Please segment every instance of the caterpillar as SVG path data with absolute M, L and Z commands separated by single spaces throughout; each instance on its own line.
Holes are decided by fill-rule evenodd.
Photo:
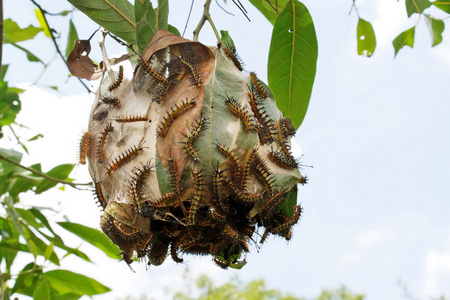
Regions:
M 165 260 L 167 255 L 169 244 L 168 242 L 156 241 L 154 241 L 147 254 L 149 264 L 157 266 L 162 264 Z
M 115 117 L 115 121 L 119 123 L 126 123 L 137 122 L 141 122 L 148 121 L 149 120 L 147 116 L 145 115 L 120 115 L 122 116 L 117 116 Z
M 286 156 L 283 152 L 278 151 L 274 151 L 273 149 L 269 152 L 267 152 L 268 158 L 278 166 L 285 169 L 294 169 L 298 168 L 298 163 L 296 159 L 294 157 L 290 156 Z
M 224 182 L 222 176 L 224 170 L 222 170 L 217 166 L 215 169 L 213 177 L 213 191 L 222 211 L 224 212 L 228 212 L 229 208 L 223 196 L 223 188 Z
M 282 135 L 284 138 L 291 137 L 295 135 L 296 131 L 295 127 L 293 126 L 291 120 L 288 118 L 282 118 L 278 120 L 278 123 L 282 133 Z
M 98 139 L 96 147 L 96 157 L 99 164 L 101 164 L 103 160 L 103 152 L 107 137 L 109 133 L 110 132 L 114 130 L 114 128 L 110 122 L 104 129 L 101 133 Z
M 255 72 L 250 72 L 250 76 L 254 86 L 259 94 L 260 94 L 265 100 L 268 96 L 264 88 L 258 78 Z
M 255 154 L 253 161 L 253 166 L 256 172 L 262 179 L 264 183 L 271 193 L 273 190 L 273 183 L 274 179 L 270 170 L 265 161 L 263 161 L 261 157 L 257 154 Z
M 218 212 L 216 209 L 212 208 L 209 211 L 211 218 L 217 222 L 217 223 L 222 225 L 225 224 L 226 220 L 226 216 Z
M 141 64 L 144 68 L 148 74 L 158 81 L 164 85 L 168 85 L 169 83 L 167 79 L 163 76 L 156 72 L 151 66 L 148 61 L 147 61 L 140 57 L 139 60 Z
M 144 147 L 141 145 L 137 146 L 133 146 L 115 158 L 113 160 L 109 165 L 107 168 L 107 174 L 110 175 L 113 171 L 117 170 L 120 166 L 126 163 L 131 160 L 131 159 L 142 151 L 143 151 Z
M 244 165 L 242 177 L 240 183 L 240 188 L 245 188 L 247 179 L 248 179 L 249 174 L 251 165 L 252 165 L 254 158 L 255 155 L 258 150 L 258 147 L 254 147 L 256 148 L 251 148 L 246 154 L 244 162 Z
M 253 194 L 244 193 L 241 189 L 234 185 L 232 181 L 231 180 L 227 180 L 229 181 L 227 182 L 229 186 L 238 199 L 242 201 L 242 203 L 247 204 L 253 204 L 257 202 L 257 201 L 261 199 L 262 195 L 261 193 L 257 193 Z
M 100 181 L 95 181 L 94 184 L 94 191 L 96 199 L 102 208 L 103 209 L 105 209 L 107 202 L 105 198 L 103 193 L 103 189 L 102 182 Z
M 114 220 L 112 221 L 108 220 L 108 224 L 112 227 L 110 227 L 111 231 L 115 236 L 120 238 L 123 240 L 131 241 L 135 241 L 139 239 L 143 234 L 142 230 L 136 229 L 129 232 L 123 229 L 121 225 L 116 221 Z
M 172 259 L 177 263 L 181 263 L 183 262 L 183 258 L 178 257 L 177 252 L 178 249 L 181 243 L 182 238 L 178 238 L 173 241 L 172 242 L 170 247 L 170 251 Z
M 153 237 L 153 235 L 150 235 L 144 242 L 139 244 L 138 247 L 137 254 L 138 258 L 142 258 L 143 257 L 147 254 L 150 243 L 152 241 Z
M 239 117 L 244 124 L 246 133 L 250 130 L 254 129 L 254 126 L 253 121 L 250 117 L 247 111 L 237 103 L 238 102 L 231 97 L 224 97 L 226 105 L 231 112 Z
M 92 134 L 92 133 L 87 131 L 87 132 L 84 133 L 80 141 L 79 161 L 80 164 L 85 165 L 86 163 L 86 159 L 87 153 L 90 149 Z
M 141 210 L 142 186 L 146 176 L 151 172 L 155 165 L 151 165 L 150 162 L 148 162 L 140 168 L 135 169 L 132 171 L 133 175 L 130 181 L 130 183 L 129 192 L 135 204 L 136 210 L 137 213 L 140 214 Z
M 264 243 L 264 242 L 267 238 L 270 232 L 271 231 L 267 228 L 266 228 L 261 238 L 260 242 L 261 244 Z
M 195 140 L 199 137 L 206 123 L 206 118 L 201 118 L 192 126 L 192 130 L 189 133 L 185 138 L 184 143 L 184 148 L 187 154 L 193 159 L 195 163 L 199 161 L 198 157 L 197 152 L 194 147 L 193 144 Z
M 297 223 L 300 217 L 302 210 L 301 206 L 300 205 L 296 205 L 295 207 L 294 205 L 294 212 L 291 218 L 271 230 L 271 234 L 272 233 L 278 234 L 286 238 L 286 240 L 289 240 L 291 236 L 291 227 Z
M 229 267 L 230 263 L 228 262 L 224 262 L 215 257 L 214 256 L 213 260 L 216 265 L 223 269 L 227 269 Z
M 169 175 L 170 175 L 170 181 L 173 189 L 175 193 L 181 208 L 184 215 L 185 216 L 187 216 L 187 212 L 185 207 L 180 198 L 181 191 L 180 182 L 180 176 L 178 172 L 178 167 L 176 162 L 174 158 L 170 157 L 167 163 L 167 167 Z
M 168 206 L 171 205 L 166 203 L 177 199 L 177 193 L 175 192 L 169 192 L 161 196 L 151 204 L 153 205 L 151 206 L 159 208 L 162 207 Z
M 156 93 L 154 93 L 154 98 L 151 100 L 159 104 L 164 100 L 169 91 L 171 86 L 170 82 L 166 83 L 168 84 L 162 84 Z
M 259 214 L 262 218 L 264 220 L 271 218 L 275 212 L 276 208 L 281 204 L 284 199 L 284 191 L 279 189 L 276 193 L 272 194 L 270 198 L 259 208 L 258 212 Z
M 168 112 L 157 131 L 157 136 L 160 137 L 164 137 L 167 133 L 168 129 L 178 116 L 182 114 L 186 109 L 194 107 L 196 103 L 194 99 L 190 100 L 186 99 L 187 100 L 183 100 L 180 106 L 176 104 L 172 107 L 170 112 Z
M 234 179 L 237 181 L 239 181 L 241 177 L 241 169 L 236 156 L 233 151 L 223 145 L 219 143 L 218 142 L 217 147 L 218 151 L 224 155 L 230 162 L 234 167 Z
M 113 107 L 120 107 L 120 99 L 117 97 L 110 96 L 108 97 L 102 97 L 100 100 L 104 103 L 109 105 Z
M 247 93 L 249 99 L 249 103 L 256 119 L 259 121 L 262 126 L 257 127 L 260 138 L 262 137 L 264 139 L 264 143 L 273 141 L 272 134 L 275 128 L 275 126 L 272 121 L 261 106 L 260 102 L 253 90 Z
M 108 87 L 109 92 L 111 92 L 115 89 L 119 87 L 123 80 L 123 70 L 124 70 L 122 65 L 120 65 L 119 70 L 118 77 L 115 82 L 114 82 Z
M 188 59 L 181 56 L 178 57 L 181 62 L 190 69 L 191 75 L 195 85 L 199 88 L 200 88 L 202 83 L 201 82 L 199 76 L 199 75 L 195 66 L 193 66 L 192 62 Z
M 301 176 L 301 180 L 300 178 L 299 183 L 303 185 L 307 183 L 308 182 L 308 178 L 305 174 L 305 176 Z
M 232 60 L 232 61 L 239 71 L 243 71 L 242 62 L 241 58 L 238 55 L 235 48 L 232 46 L 225 46 L 223 49 L 227 57 Z
M 194 180 L 195 194 L 192 200 L 188 216 L 188 225 L 194 225 L 198 208 L 203 195 L 203 176 L 201 171 L 197 169 L 196 168 L 193 172 Z

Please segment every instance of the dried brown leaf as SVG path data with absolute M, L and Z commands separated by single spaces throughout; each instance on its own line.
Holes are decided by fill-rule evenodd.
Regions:
M 90 41 L 88 40 L 76 40 L 74 47 L 71 52 L 68 58 L 67 63 L 69 69 L 73 76 L 83 79 L 94 80 L 98 79 L 102 76 L 102 72 L 98 65 L 93 62 L 88 56 L 91 50 Z

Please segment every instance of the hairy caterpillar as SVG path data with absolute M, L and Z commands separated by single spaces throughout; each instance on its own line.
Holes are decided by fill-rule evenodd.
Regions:
M 252 81 L 258 93 L 265 99 L 268 97 L 267 93 L 266 93 L 264 88 L 261 84 L 255 72 L 251 72 L 250 75 Z
M 116 81 L 111 84 L 108 89 L 109 91 L 110 92 L 119 87 L 123 80 L 123 69 L 124 71 L 122 64 L 119 68 L 118 79 L 117 77 Z
M 239 71 L 243 71 L 242 62 L 241 58 L 238 55 L 235 48 L 232 46 L 225 46 L 223 49 L 227 57 L 232 60 L 232 61 Z
M 193 80 L 195 85 L 199 88 L 201 87 L 201 82 L 196 68 L 189 59 L 188 59 L 181 56 L 178 57 L 181 62 L 190 69 L 192 77 Z
M 102 163 L 103 159 L 103 151 L 106 141 L 109 132 L 110 132 L 114 130 L 114 128 L 110 122 L 104 129 L 101 133 L 98 139 L 96 147 L 96 156 L 98 163 Z
M 85 165 L 86 163 L 86 156 L 88 151 L 89 151 L 91 143 L 92 133 L 90 132 L 85 132 L 82 137 L 80 141 L 79 161 L 80 164 Z
M 176 104 L 172 107 L 170 112 L 168 112 L 157 131 L 157 136 L 160 137 L 164 137 L 169 129 L 170 125 L 174 122 L 177 117 L 183 113 L 186 109 L 194 107 L 196 103 L 194 99 L 190 100 L 187 99 L 182 101 L 181 105 L 179 106 Z
M 158 81 L 164 85 L 168 85 L 169 83 L 167 79 L 168 78 L 166 78 L 155 71 L 150 65 L 150 63 L 142 58 L 139 58 L 139 60 L 141 64 L 144 68 L 148 74 Z
M 120 166 L 128 162 L 129 161 L 143 150 L 142 144 L 138 146 L 133 146 L 124 152 L 114 159 L 113 160 L 107 168 L 107 174 L 110 175 L 113 171 L 117 170 Z
M 245 128 L 246 133 L 250 130 L 254 129 L 254 126 L 253 121 L 246 110 L 242 107 L 231 97 L 224 97 L 225 99 L 225 103 L 229 110 L 239 117 L 244 124 Z
M 119 123 L 123 123 L 138 122 L 142 122 L 147 121 L 149 120 L 147 116 L 145 115 L 123 115 L 115 117 L 115 121 Z

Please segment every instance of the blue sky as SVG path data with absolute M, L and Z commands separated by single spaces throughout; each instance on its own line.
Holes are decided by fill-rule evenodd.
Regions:
M 431 49 L 430 35 L 423 19 L 418 24 L 414 49 L 403 48 L 395 58 L 391 42 L 399 33 L 416 24 L 417 15 L 407 18 L 403 0 L 356 1 L 361 17 L 373 23 L 379 44 L 371 59 L 356 56 L 356 14 L 348 15 L 352 1 L 304 1 L 314 20 L 319 43 L 318 69 L 309 110 L 294 140 L 297 155 L 304 154 L 302 162 L 315 167 L 303 170 L 311 181 L 299 190 L 299 201 L 304 208 L 302 219 L 295 228 L 291 242 L 270 238 L 257 252 L 254 246 L 247 258 L 248 264 L 240 271 L 219 269 L 207 258 L 187 257 L 187 265 L 175 265 L 169 258 L 163 266 L 146 269 L 144 264 L 134 264 L 135 274 L 131 273 L 126 265 L 107 260 L 96 250 L 84 245 L 96 259 L 97 265 L 87 265 L 75 259 L 67 259 L 66 267 L 93 276 L 105 284 L 117 288 L 112 295 L 100 296 L 93 299 L 109 299 L 129 294 L 137 295 L 144 294 L 160 299 L 167 294 L 162 287 L 166 285 L 184 287 L 180 276 L 188 265 L 191 276 L 205 272 L 222 282 L 236 273 L 244 281 L 263 277 L 271 287 L 300 296 L 315 296 L 323 289 L 345 285 L 352 291 L 366 294 L 367 299 L 403 299 L 403 285 L 415 299 L 428 299 L 444 294 L 450 297 L 450 184 L 450 149 L 449 92 L 450 42 L 447 35 L 441 45 Z M 31 157 L 27 158 L 29 163 L 43 161 L 47 170 L 59 163 L 75 162 L 78 139 L 87 122 L 92 101 L 73 78 L 67 81 L 62 64 L 55 58 L 40 84 L 61 85 L 60 94 L 41 87 L 30 89 L 23 97 L 23 112 L 19 119 L 34 130 L 45 134 L 45 139 L 30 144 Z M 252 22 L 247 22 L 230 0 L 224 7 L 234 13 L 234 17 L 223 13 L 213 1 L 212 14 L 218 28 L 229 31 L 247 68 L 256 71 L 261 79 L 265 80 L 271 25 L 247 2 L 243 0 Z M 71 220 L 98 228 L 99 212 L 95 206 L 90 192 L 69 190 L 64 193 L 56 191 L 37 197 L 26 196 L 25 202 L 40 205 L 48 202 L 61 207 Z M 4 46 L 4 62 L 14 61 L 6 78 L 14 83 L 35 81 L 40 71 L 38 64 L 30 66 L 23 55 L 9 46 Z M 37 22 L 27 0 L 5 2 L 5 17 L 10 16 L 22 26 Z M 170 22 L 182 31 L 190 2 L 172 4 Z M 87 38 L 97 26 L 77 12 L 75 21 L 80 37 Z M 199 19 L 202 3 L 197 0 L 185 37 L 190 38 Z M 65 1 L 39 1 L 44 8 L 52 12 L 69 7 Z M 35 52 L 46 61 L 51 60 L 50 42 L 41 37 L 41 50 Z M 207 25 L 199 40 L 208 45 L 214 45 L 215 39 Z M 52 26 L 62 29 L 63 41 L 69 25 L 61 18 L 51 18 Z M 89 181 L 86 167 L 78 167 L 73 176 L 79 181 Z M 100 61 L 100 53 L 93 43 L 92 56 Z M 110 56 L 122 50 L 111 43 Z M 27 73 L 18 74 L 26 66 Z

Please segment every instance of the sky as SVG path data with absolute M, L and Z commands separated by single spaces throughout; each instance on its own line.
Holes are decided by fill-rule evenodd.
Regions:
M 186 264 L 177 265 L 169 259 L 161 266 L 147 269 L 145 264 L 132 264 L 136 273 L 131 273 L 125 263 L 118 263 L 104 257 L 101 252 L 85 244 L 81 246 L 96 260 L 94 265 L 69 257 L 64 260 L 64 267 L 93 277 L 114 289 L 112 293 L 93 298 L 99 300 L 146 294 L 157 299 L 168 299 L 166 287 L 184 289 L 183 273 L 189 266 L 189 279 L 206 272 L 219 284 L 237 274 L 244 282 L 262 277 L 270 287 L 299 296 L 314 297 L 324 288 L 335 288 L 343 284 L 353 292 L 364 293 L 368 300 L 383 299 L 406 299 L 405 288 L 412 299 L 429 299 L 443 295 L 450 297 L 450 184 L 450 123 L 448 117 L 450 110 L 449 92 L 450 42 L 445 30 L 443 44 L 433 48 L 428 30 L 423 19 L 418 22 L 414 49 L 406 47 L 394 59 L 393 38 L 419 21 L 417 15 L 407 18 L 403 0 L 356 1 L 360 16 L 373 24 L 377 37 L 377 47 L 372 58 L 359 57 L 356 52 L 356 13 L 349 14 L 352 1 L 304 1 L 314 21 L 319 45 L 319 54 L 315 82 L 308 112 L 293 141 L 295 155 L 303 154 L 302 163 L 313 166 L 302 171 L 308 175 L 309 184 L 299 187 L 298 201 L 304 209 L 301 220 L 295 228 L 290 243 L 278 238 L 271 238 L 258 250 L 253 246 L 247 257 L 248 264 L 241 270 L 222 270 L 214 265 L 210 258 L 185 257 Z M 23 108 L 18 121 L 31 128 L 24 135 L 44 134 L 44 139 L 28 144 L 31 155 L 24 158 L 25 165 L 41 161 L 45 171 L 60 163 L 75 163 L 79 138 L 87 126 L 92 99 L 75 79 L 66 77 L 64 67 L 53 54 L 52 43 L 41 36 L 36 54 L 52 64 L 35 85 L 22 95 Z M 260 78 L 267 82 L 267 60 L 272 26 L 247 1 L 243 1 L 251 20 L 247 21 L 231 1 L 221 5 L 235 15 L 225 14 L 213 1 L 211 12 L 217 29 L 228 30 L 247 68 L 256 71 Z M 72 221 L 99 228 L 100 211 L 96 208 L 91 192 L 66 188 L 66 192 L 52 191 L 39 196 L 24 195 L 24 204 L 57 206 Z M 11 85 L 20 84 L 27 86 L 38 78 L 43 67 L 27 62 L 24 55 L 8 45 L 4 47 L 3 62 L 11 64 L 7 77 Z M 11 17 L 23 27 L 38 24 L 28 1 L 19 0 L 4 3 L 5 17 Z M 183 32 L 190 1 L 172 1 L 169 22 Z M 73 15 L 80 38 L 87 38 L 98 26 L 78 12 Z M 185 36 L 190 39 L 202 12 L 202 2 L 197 0 Z M 55 17 L 50 19 L 52 26 L 61 30 L 61 38 L 65 45 L 68 26 L 67 19 Z M 39 4 L 52 13 L 70 7 L 65 1 L 43 1 Z M 77 166 L 72 176 L 79 182 L 90 182 L 87 167 Z M 212 32 L 207 25 L 200 35 L 200 41 L 208 45 L 216 44 Z M 124 51 L 110 42 L 108 53 L 112 56 Z M 101 59 L 98 48 L 93 43 L 92 58 Z M 58 93 L 49 89 L 44 85 L 59 85 Z M 26 42 L 23 46 L 36 47 L 36 43 Z M 74 239 L 74 246 L 81 242 Z

